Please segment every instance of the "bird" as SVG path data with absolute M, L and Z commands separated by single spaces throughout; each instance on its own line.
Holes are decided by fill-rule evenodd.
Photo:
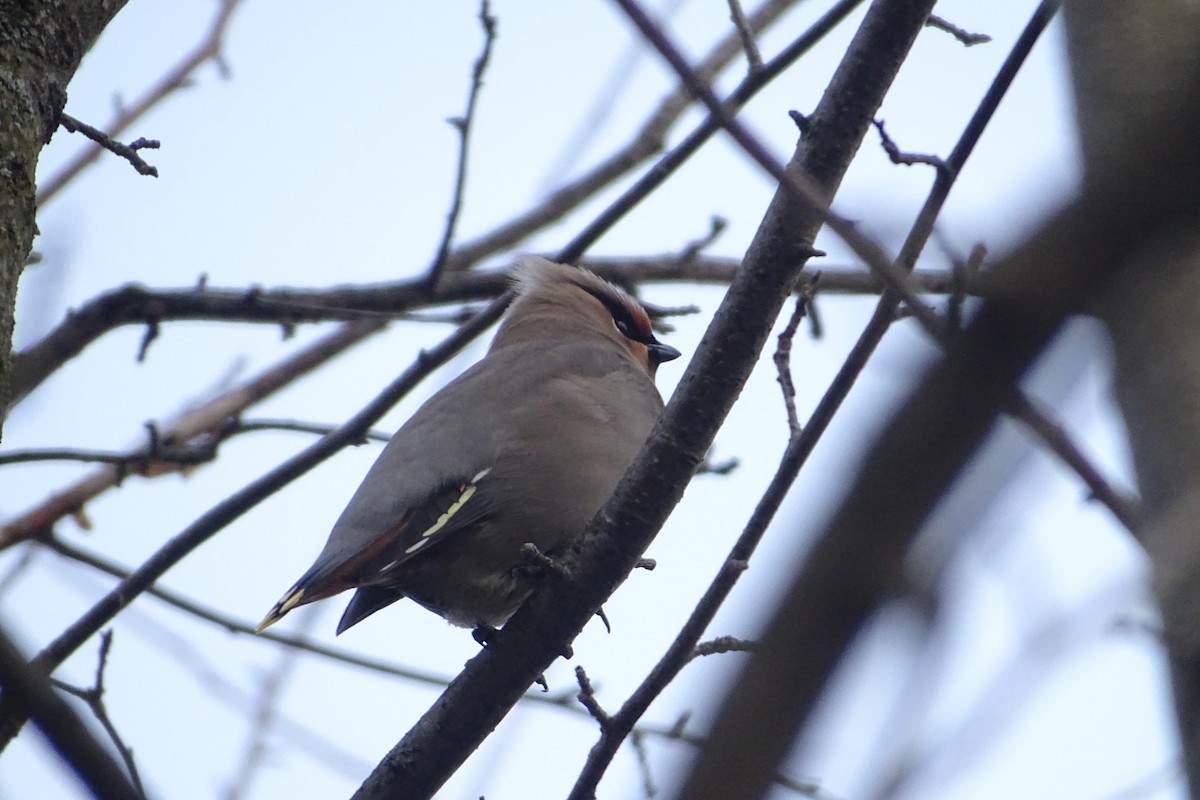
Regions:
M 626 292 L 587 270 L 526 255 L 509 271 L 515 296 L 485 356 L 428 399 L 390 439 L 335 524 L 316 560 L 257 626 L 259 633 L 296 607 L 356 589 L 337 626 L 337 635 L 405 596 L 457 626 L 473 628 L 478 639 L 505 623 L 535 590 L 537 569 L 527 545 L 551 560 L 565 550 L 614 491 L 618 481 L 641 448 L 664 407 L 654 379 L 658 365 L 681 356 L 678 350 L 657 340 L 645 308 Z

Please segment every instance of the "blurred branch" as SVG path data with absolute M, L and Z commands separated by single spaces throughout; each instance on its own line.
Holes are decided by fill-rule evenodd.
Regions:
M 31 718 L 66 764 L 98 800 L 142 800 L 142 795 L 132 784 L 105 747 L 96 740 L 86 725 L 64 700 L 57 695 L 43 673 L 28 663 L 4 631 L 0 629 L 0 684 L 3 688 L 2 704 L 14 712 Z
M 255 636 L 255 624 L 229 616 L 165 588 L 153 585 L 145 593 L 187 614 L 215 625 L 226 631 L 251 637 L 250 641 L 271 642 L 289 649 L 304 652 L 375 673 L 441 687 L 449 684 L 449 678 L 356 654 L 348 650 L 326 646 L 308 637 L 269 630 Z M 53 536 L 37 542 L 62 556 L 124 581 L 130 577 L 131 571 L 97 554 L 83 550 L 57 537 Z
M 1116 275 L 1093 307 L 1108 329 L 1113 355 L 1112 382 L 1143 501 L 1143 523 L 1136 532 L 1152 565 L 1152 585 L 1159 608 L 1173 688 L 1172 697 L 1189 787 L 1182 794 L 1200 796 L 1200 537 L 1195 536 L 1200 499 L 1200 430 L 1197 404 L 1200 399 L 1200 321 L 1193 302 L 1200 292 L 1200 216 L 1195 149 L 1200 131 L 1200 62 L 1195 45 L 1200 39 L 1200 5 L 1169 0 L 1145 0 L 1135 5 L 1109 0 L 1075 0 L 1066 6 L 1065 31 L 1079 140 L 1083 156 L 1083 184 L 1088 195 L 1129 176 L 1131 168 L 1144 167 L 1140 183 L 1126 182 L 1126 194 L 1100 210 L 1124 224 L 1125 209 L 1135 207 L 1142 224 L 1130 248 L 1097 252 L 1094 256 Z M 1181 136 L 1191 136 L 1191 152 L 1178 150 Z M 1159 197 L 1175 191 L 1172 204 L 1163 209 Z
M 1061 0 L 1042 0 L 949 158 L 938 172 L 937 182 L 894 264 L 879 246 L 852 223 L 829 210 L 824 194 L 807 175 L 787 172 L 755 137 L 723 109 L 710 88 L 689 72 L 686 61 L 644 15 L 638 25 L 742 148 L 799 201 L 819 209 L 824 221 L 888 286 L 866 331 L 862 334 L 841 373 L 853 375 L 863 364 L 893 320 L 900 300 L 906 304 L 908 312 L 920 322 L 933 339 L 945 348 L 950 346 L 953 333 L 943 320 L 921 302 L 908 279 L 916 259 L 926 242 L 952 184 L 963 167 L 980 134 L 1037 39 L 1061 4 Z M 1015 385 L 1006 392 L 1006 411 L 1017 418 L 1033 420 L 1032 430 L 1043 438 L 1044 444 L 1085 481 L 1093 493 L 1131 531 L 1136 526 L 1136 512 L 1131 502 L 1117 493 L 1066 437 L 1061 427 L 1043 418 L 1035 406 Z M 615 0 L 631 13 L 638 8 L 634 0 Z
M 220 0 L 219 8 L 205 36 L 193 50 L 164 75 L 140 98 L 131 105 L 121 109 L 117 115 L 106 127 L 111 137 L 117 137 L 173 92 L 190 85 L 193 73 L 210 60 L 220 62 L 221 50 L 230 19 L 242 0 Z M 93 144 L 80 152 L 74 159 L 44 182 L 37 194 L 36 202 L 39 207 L 43 206 L 84 169 L 98 159 L 107 148 L 101 144 Z
M 891 753 L 873 791 L 862 796 L 861 800 L 895 800 L 912 796 L 913 788 L 948 785 L 959 777 L 972 774 L 1018 724 L 1028 706 L 1024 701 L 1048 689 L 1053 677 L 1083 649 L 1095 645 L 1115 616 L 1143 598 L 1142 579 L 1121 575 L 1071 606 L 1036 621 L 1021 633 L 1008 656 L 989 671 L 989 680 L 978 687 L 974 700 L 949 728 L 923 744 L 912 738 Z M 898 723 L 904 730 L 913 728 L 914 716 L 927 713 L 938 690 L 951 680 L 955 665 L 944 663 L 923 665 L 914 676 L 916 683 L 907 687 L 901 702 L 910 701 L 913 707 L 900 709 Z
M 222 393 L 164 428 L 156 438 L 159 446 L 171 448 L 190 448 L 198 437 L 220 437 L 230 422 L 244 410 L 321 365 L 381 328 L 383 323 L 372 321 L 351 323 L 312 344 L 239 386 Z M 82 514 L 86 503 L 121 482 L 128 472 L 129 461 L 104 466 L 19 516 L 0 525 L 0 549 L 44 533 L 65 516 L 76 515 L 82 522 L 87 520 Z M 151 477 L 180 470 L 179 464 L 152 458 L 154 447 L 146 448 L 147 462 L 140 474 Z
M 907 550 L 921 526 L 989 432 L 1011 387 L 1057 332 L 1067 314 L 1078 312 L 1146 237 L 1194 218 L 1200 207 L 1200 164 L 1194 157 L 1194 144 L 1200 137 L 1200 83 L 1190 74 L 1186 84 L 1173 88 L 1172 117 L 1147 120 L 1130 141 L 1155 141 L 1155 147 L 1130 147 L 1106 162 L 1103 176 L 1085 184 L 1082 194 L 997 266 L 998 298 L 986 301 L 947 355 L 929 372 L 877 440 L 835 516 L 825 528 L 764 636 L 762 647 L 736 681 L 687 787 L 713 787 L 684 796 L 758 798 L 765 780 L 809 713 L 841 656 L 881 601 L 903 589 Z M 784 695 L 759 691 L 785 680 L 791 691 Z
M 739 0 L 728 0 L 730 12 L 730 17 L 741 40 L 743 50 L 747 58 L 749 72 L 752 74 L 763 68 L 763 60 L 754 37 L 754 33 L 750 28 Z
M 133 785 L 139 796 L 145 799 L 145 791 L 131 749 L 127 746 L 117 730 L 108 713 L 104 700 L 104 676 L 111 647 L 113 635 L 110 629 L 101 634 L 94 684 L 91 688 L 83 689 L 52 678 L 51 683 L 57 688 L 82 700 L 88 707 L 104 729 L 123 760 Z
M 240 800 L 251 795 L 251 785 L 268 752 L 268 740 L 279 715 L 279 704 L 284 691 L 298 664 L 299 653 L 295 650 L 285 648 L 278 653 L 273 668 L 262 678 L 256 700 L 249 738 L 241 762 L 224 795 L 224 800 Z M 319 616 L 319 609 L 311 606 L 301 611 L 298 627 L 301 635 L 307 634 Z

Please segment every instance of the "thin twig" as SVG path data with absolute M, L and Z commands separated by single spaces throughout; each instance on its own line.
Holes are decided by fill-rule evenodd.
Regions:
M 790 439 L 776 472 L 726 560 L 670 646 L 638 688 L 612 717 L 609 731 L 593 748 L 573 790 L 573 797 L 589 797 L 621 743 L 620 729 L 630 729 L 686 663 L 690 653 L 736 583 L 798 474 L 844 400 L 887 326 L 877 321 L 882 315 L 878 312 L 858 341 L 871 345 L 853 351 L 821 399 L 799 436 Z M 1026 55 L 1049 20 L 1043 13 L 1035 13 L 954 150 L 952 157 L 960 169 Z M 921 241 L 932 231 L 932 224 L 953 180 L 940 174 L 902 253 L 910 253 L 914 262 Z
M 257 419 L 247 420 L 243 419 L 237 422 L 235 428 L 235 432 L 270 431 L 288 431 L 321 435 L 327 435 L 338 429 L 336 425 L 277 419 Z M 364 435 L 362 440 L 356 444 L 371 442 L 387 443 L 392 436 L 385 431 L 375 430 L 369 430 Z
M 657 788 L 653 780 L 649 756 L 644 737 L 640 732 L 635 731 L 630 733 L 630 741 L 635 754 L 642 779 L 644 794 L 651 799 L 657 795 Z
M 474 63 L 471 86 L 466 109 L 462 117 L 449 120 L 459 134 L 459 152 L 452 200 L 441 240 L 433 263 L 426 276 L 426 291 L 430 296 L 434 294 L 449 258 L 465 192 L 467 166 L 471 133 L 477 104 L 496 34 L 496 19 L 491 16 L 488 0 L 481 0 L 478 18 L 484 34 L 484 42 L 482 51 Z
M 898 296 L 933 339 L 945 348 L 949 343 L 945 320 L 921 302 L 907 278 L 916 254 L 912 252 L 911 261 L 905 258 L 913 237 L 922 227 L 920 219 L 896 263 L 890 260 L 879 245 L 849 221 L 830 211 L 819 189 L 805 176 L 789 172 L 771 156 L 766 147 L 723 107 L 708 84 L 696 75 L 678 50 L 634 0 L 615 0 L 674 69 L 681 78 L 701 99 L 712 114 L 750 157 L 780 182 L 781 187 L 821 214 L 826 224 L 874 271 L 888 284 L 888 291 L 880 305 L 892 305 L 895 301 L 887 295 Z M 1060 0 L 1045 0 L 1039 7 L 1008 58 L 944 170 L 939 170 L 939 179 L 958 174 L 966 154 L 974 146 L 973 127 L 978 118 L 989 119 L 1011 79 L 1010 70 L 1020 66 L 1033 43 L 1058 7 Z M 1078 474 L 1102 503 L 1115 497 L 1103 481 L 1097 484 L 1091 480 L 1100 473 L 1090 468 Z M 1077 449 L 1066 451 L 1058 449 L 1061 438 L 1042 439 L 1046 446 L 1073 469 L 1081 457 Z M 1128 525 L 1132 520 L 1126 508 L 1119 504 L 1108 508 L 1122 523 Z M 1048 421 L 1035 429 L 1035 433 L 1054 428 Z M 919 238 L 918 252 L 929 234 L 925 231 Z M 1022 415 L 1027 413 L 1018 398 L 1016 407 Z M 959 152 L 964 142 L 970 142 L 966 152 Z M 1013 392 L 1019 395 L 1020 390 L 1013 386 Z M 929 205 L 921 211 L 924 218 Z
M 232 421 L 214 434 L 204 435 L 183 445 L 167 445 L 157 442 L 152 446 L 138 448 L 126 451 L 106 451 L 71 448 L 35 448 L 0 452 L 0 466 L 51 461 L 70 461 L 86 463 L 106 463 L 116 465 L 122 475 L 158 475 L 173 471 L 177 468 L 208 463 L 217 457 L 217 445 L 240 434 L 263 431 L 284 431 L 326 435 L 337 429 L 337 425 L 287 420 L 261 419 Z M 384 431 L 370 430 L 357 445 L 370 442 L 387 443 L 391 437 Z
M 511 294 L 506 293 L 473 319 L 419 358 L 371 402 L 340 428 L 279 465 L 207 511 L 183 531 L 171 539 L 142 565 L 41 651 L 34 662 L 39 669 L 50 672 L 173 566 L 220 530 L 265 499 L 361 437 L 365 431 L 426 376 L 447 361 L 498 319 L 511 300 Z M 0 747 L 7 746 L 27 718 L 20 710 L 0 701 Z
M 800 324 L 807 314 L 807 308 L 814 294 L 820 273 L 817 273 L 805 283 L 805 287 L 797 294 L 794 309 L 786 325 L 777 338 L 777 348 L 773 358 L 777 371 L 777 380 L 781 387 L 785 406 L 790 437 L 799 436 L 802 431 L 795 407 L 795 388 L 791 373 L 790 360 L 793 341 Z
M 575 671 L 576 679 L 580 689 L 576 697 L 580 704 L 586 709 L 588 713 L 599 725 L 602 731 L 607 727 L 609 716 L 603 709 L 595 695 L 594 688 L 586 672 L 582 666 L 576 666 Z
M 0 685 L 3 689 L 2 704 L 12 713 L 31 718 L 68 767 L 74 772 L 97 800 L 145 800 L 103 744 L 97 740 L 84 722 L 54 690 L 43 672 L 27 662 L 24 656 L 12 642 L 6 631 L 0 628 Z
M 510 247 L 538 230 L 557 221 L 663 148 L 667 133 L 687 109 L 691 98 L 682 87 L 657 108 L 631 143 L 586 174 L 551 195 L 542 204 L 476 240 L 462 245 L 450 255 L 441 286 L 484 258 Z M 130 318 L 98 305 L 115 294 L 137 293 L 142 287 L 126 287 L 98 298 L 79 313 L 74 314 L 31 349 L 13 357 L 11 403 L 15 405 L 58 368 L 110 328 L 131 322 L 149 322 L 166 317 L 147 311 L 136 301 Z M 612 204 L 559 254 L 558 260 L 575 263 L 582 252 L 684 163 L 719 127 L 710 118 L 648 170 L 647 174 Z M 733 106 L 740 107 L 811 48 L 863 0 L 840 0 L 811 27 L 758 73 L 744 80 L 727 100 Z M 306 308 L 277 308 L 266 321 L 254 302 L 246 302 L 241 311 L 231 304 L 221 317 L 202 311 L 195 318 L 278 322 L 283 315 L 292 322 L 320 319 L 361 319 L 363 313 L 344 311 L 340 315 L 319 301 Z M 701 74 L 715 74 L 737 53 L 736 36 L 717 45 L 701 67 Z M 751 26 L 760 29 L 774 21 L 795 0 L 769 0 L 751 15 Z M 407 288 L 412 298 L 427 299 L 426 280 L 420 277 Z M 213 29 L 223 31 L 229 13 L 239 0 L 225 0 L 224 15 Z M 374 308 L 378 301 L 360 298 L 354 308 Z M 220 41 L 217 35 L 209 49 L 199 48 L 211 57 Z M 360 292 L 369 299 L 374 287 Z M 184 299 L 189 305 L 197 300 L 195 296 Z M 490 290 L 487 295 L 494 298 L 499 290 Z
M 721 128 L 720 117 L 711 114 L 674 148 L 654 164 L 648 171 L 561 250 L 562 260 L 574 263 L 601 235 L 665 181 Z M 775 77 L 781 74 L 819 42 L 860 4 L 862 0 L 839 0 L 806 31 L 760 70 L 746 77 L 725 100 L 725 107 L 733 114 Z
M 125 743 L 108 713 L 104 698 L 104 677 L 112 642 L 113 634 L 111 629 L 103 632 L 101 636 L 94 682 L 92 687 L 85 689 L 52 678 L 51 683 L 59 689 L 84 701 L 108 735 L 127 768 L 132 784 L 141 797 L 145 799 L 145 791 L 133 755 L 133 751 Z
M 710 220 L 710 227 L 708 232 L 703 236 L 688 243 L 681 252 L 678 258 L 680 263 L 692 263 L 708 248 L 713 245 L 725 230 L 728 224 L 727 220 L 719 216 L 713 216 Z
M 148 471 L 152 465 L 167 465 L 171 468 L 201 464 L 213 460 L 217 451 L 211 442 L 201 442 L 197 444 L 161 447 L 152 453 L 146 447 L 128 451 L 106 451 L 69 448 L 35 448 L 0 452 L 0 466 L 24 463 L 54 461 L 69 461 L 87 463 L 103 463 L 116 465 L 122 474 L 138 474 Z
M 111 136 L 119 136 L 166 97 L 176 91 L 189 85 L 192 74 L 201 66 L 211 60 L 219 62 L 223 40 L 232 15 L 243 0 L 222 0 L 211 25 L 199 44 L 140 98 L 131 105 L 121 109 L 115 119 L 106 126 Z M 69 163 L 43 183 L 37 194 L 36 202 L 39 207 L 44 205 L 85 168 L 95 161 L 106 149 L 96 144 L 83 150 Z
M 986 34 L 968 32 L 939 16 L 931 14 L 926 22 L 926 26 L 941 30 L 952 35 L 965 46 L 968 47 L 992 41 L 992 37 Z
M 662 150 L 673 127 L 695 102 L 686 87 L 680 86 L 663 100 L 648 116 L 646 121 L 631 141 L 610 155 L 586 173 L 550 194 L 541 204 L 477 239 L 463 244 L 451 256 L 448 271 L 462 270 L 491 254 L 515 245 L 533 233 L 558 220 Z M 676 169 L 693 152 L 718 129 L 705 122 L 669 154 L 650 167 L 647 174 L 656 178 L 639 181 L 562 251 L 561 261 L 572 263 L 588 248 L 577 240 L 586 240 L 589 245 Z M 830 19 L 840 20 L 863 0 L 841 0 L 803 36 L 758 73 L 745 79 L 730 97 L 729 103 L 740 106 L 781 73 L 831 28 Z M 714 79 L 742 50 L 736 31 L 717 44 L 697 67 L 698 73 Z M 750 14 L 748 22 L 752 30 L 761 31 L 780 18 L 796 0 L 768 0 Z
M 191 616 L 214 625 L 228 632 L 252 637 L 247 641 L 269 642 L 294 650 L 311 654 L 339 663 L 387 676 L 405 679 L 433 686 L 445 686 L 450 681 L 447 677 L 356 654 L 345 649 L 329 647 L 307 637 L 271 630 L 255 636 L 255 624 L 240 620 L 194 601 L 166 588 L 156 585 L 147 589 L 146 593 Z M 62 556 L 124 581 L 130 577 L 132 571 L 95 553 L 84 550 L 58 537 L 53 536 L 37 542 Z
M 922 164 L 935 167 L 941 171 L 949 168 L 944 160 L 937 156 L 933 155 L 903 152 L 886 131 L 884 120 L 878 119 L 873 122 L 881 138 L 881 146 L 894 164 L 910 166 L 916 164 Z
M 14 355 L 12 367 L 13 404 L 22 400 L 53 372 L 107 332 L 126 324 L 146 324 L 180 320 L 199 320 L 277 325 L 340 320 L 382 320 L 416 318 L 411 309 L 454 303 L 492 299 L 505 289 L 508 277 L 499 271 L 473 271 L 444 273 L 435 297 L 425 294 L 425 277 L 388 283 L 326 289 L 299 290 L 288 288 L 197 288 L 152 290 L 140 285 L 126 285 L 97 296 L 72 313 L 37 343 Z M 573 261 L 620 285 L 685 282 L 728 285 L 736 274 L 741 260 L 685 252 L 681 255 L 596 257 Z M 886 284 L 868 269 L 824 266 L 823 293 L 879 294 Z M 946 270 L 920 270 L 910 277 L 915 292 L 941 294 L 953 291 L 954 274 Z M 988 274 L 974 275 L 965 287 L 968 295 L 985 296 L 990 287 Z M 462 322 L 456 313 L 451 321 Z
M 244 715 L 247 709 L 253 706 L 254 698 L 237 682 L 226 679 L 221 673 L 220 657 L 171 624 L 174 620 L 159 622 L 153 614 L 141 614 L 137 608 L 130 608 L 123 617 L 122 624 L 156 647 L 192 677 L 199 686 L 237 715 Z M 279 735 L 295 752 L 309 758 L 344 776 L 355 778 L 369 768 L 368 764 L 333 741 L 327 731 L 318 731 L 286 715 L 277 717 Z M 94 597 L 100 582 L 79 579 L 96 577 L 85 573 L 70 580 L 70 587 L 89 597 Z
M 7 593 L 27 571 L 32 563 L 38 551 L 34 548 L 23 548 L 15 560 L 11 562 L 8 568 L 0 578 L 0 597 Z
M 143 149 L 158 149 L 161 145 L 160 141 L 139 138 L 127 145 L 113 139 L 102 131 L 75 118 L 65 112 L 60 112 L 59 117 L 60 124 L 69 132 L 82 134 L 103 148 L 127 160 L 139 174 L 146 176 L 159 177 L 157 168 L 147 163 L 138 152 Z
M 753 652 L 756 648 L 756 644 L 750 641 L 727 635 L 709 641 L 698 643 L 692 650 L 689 660 L 719 654 L 734 652 Z
M 747 58 L 749 72 L 752 74 L 762 69 L 763 61 L 753 33 L 748 24 L 739 0 L 728 0 L 730 11 L 730 17 L 737 31 Z
M 202 436 L 218 436 L 234 418 L 249 406 L 265 398 L 381 329 L 384 324 L 374 321 L 347 323 L 330 335 L 314 343 L 242 384 L 226 391 L 184 415 L 160 432 L 159 441 L 171 445 L 190 443 Z M 81 514 L 86 503 L 120 483 L 125 474 L 119 464 L 108 464 L 61 491 L 35 507 L 0 525 L 0 549 L 43 533 L 64 517 Z M 148 478 L 179 470 L 177 466 L 165 461 L 152 461 L 143 472 Z

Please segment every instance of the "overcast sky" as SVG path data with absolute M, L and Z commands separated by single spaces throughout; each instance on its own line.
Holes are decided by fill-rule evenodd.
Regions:
M 481 38 L 474 4 L 245 0 L 227 32 L 224 76 L 211 64 L 122 138 L 160 138 L 163 149 L 145 154 L 162 176 L 144 179 L 117 157 L 105 157 L 39 212 L 41 264 L 26 271 L 19 298 L 17 348 L 26 347 L 93 295 L 131 280 L 154 286 L 311 286 L 388 281 L 421 274 L 435 253 L 450 198 L 458 141 L 446 118 L 461 115 Z M 1144 798 L 1182 798 L 1164 669 L 1145 596 L 1145 566 L 1137 548 L 1074 478 L 1008 425 L 977 471 L 931 525 L 913 560 L 915 575 L 941 575 L 943 620 L 929 639 L 911 608 L 889 608 L 857 646 L 786 769 L 836 799 L 868 797 L 898 768 L 909 778 L 903 798 L 1109 798 L 1138 785 Z M 224 632 L 147 597 L 119 616 L 107 674 L 108 706 L 155 798 L 222 798 L 239 776 L 263 679 L 284 668 L 278 720 L 242 798 L 344 798 L 437 696 L 437 688 L 369 673 Z M 499 33 L 476 120 L 460 242 L 487 232 L 627 141 L 673 82 L 652 54 L 630 64 L 634 35 L 612 4 L 495 1 Z M 606 708 L 618 707 L 661 654 L 737 536 L 786 443 L 786 423 L 771 361 L 764 360 L 717 440 L 715 457 L 741 460 L 733 476 L 698 478 L 650 551 L 659 569 L 633 575 L 606 607 L 614 632 L 593 623 L 547 676 L 552 692 L 571 691 L 574 663 L 586 667 Z M 7 419 L 4 448 L 63 446 L 117 449 L 139 442 L 145 420 L 166 421 L 222 386 L 251 376 L 332 329 L 304 327 L 288 342 L 272 326 L 168 323 L 140 366 L 134 360 L 142 330 L 113 331 L 48 381 Z M 1054 25 L 1039 44 L 954 189 L 922 268 L 939 269 L 980 241 L 999 254 L 1071 192 L 1079 171 L 1060 26 Z M 309 564 L 379 447 L 372 444 L 343 452 L 247 514 L 166 575 L 161 584 L 241 620 L 256 622 Z M 777 590 L 836 500 L 861 450 L 934 351 L 910 323 L 896 325 L 799 479 L 786 507 L 710 635 L 754 636 Z M 967 50 L 943 32 L 925 30 L 879 114 L 903 149 L 946 155 L 1036 3 L 944 1 L 937 13 L 995 41 Z M 64 521 L 57 530 L 72 542 L 134 567 L 211 506 L 311 442 L 304 435 L 260 433 L 229 441 L 218 462 L 183 479 L 132 480 L 88 506 L 91 533 Z M 741 257 L 773 193 L 772 181 L 720 137 L 593 248 L 596 255 L 677 253 L 721 216 L 729 225 L 710 252 Z M 212 0 L 140 1 L 121 11 L 69 87 L 68 113 L 103 128 L 117 98 L 134 99 L 200 39 L 215 9 Z M 559 797 L 573 784 L 597 726 L 577 712 L 522 703 L 438 796 L 453 799 Z M 450 326 L 402 323 L 267 401 L 248 415 L 337 423 L 351 416 Z M 1118 484 L 1131 484 L 1127 453 L 1108 393 L 1107 353 L 1097 326 L 1081 320 L 1030 383 Z M 0 595 L 0 615 L 28 653 L 37 651 L 108 590 L 113 581 L 42 550 Z M 469 635 L 411 603 L 400 603 L 340 636 L 336 645 L 449 678 L 478 648 Z M 871 132 L 834 205 L 891 248 L 897 247 L 932 181 L 931 169 L 890 165 Z M 791 154 L 797 132 L 786 111 L 813 109 L 861 17 L 860 11 L 753 103 L 746 119 L 782 160 Z M 798 339 L 793 357 L 802 419 L 815 405 L 874 306 L 873 298 L 820 298 L 825 339 Z M 667 726 L 689 712 L 688 732 L 701 735 L 742 656 L 725 654 L 692 665 L 651 710 L 646 721 Z M 0 757 L 0 798 L 82 797 L 30 729 Z M 90 471 L 85 465 L 3 466 L 0 515 L 15 515 Z M 648 301 L 701 308 L 663 338 L 690 356 L 721 297 L 719 288 L 646 287 Z M 692 57 L 730 29 L 725 0 L 690 0 L 672 13 L 669 28 Z M 291 615 L 281 626 L 330 642 L 344 602 L 337 598 Z M 668 790 L 693 750 L 652 737 L 646 741 L 654 782 Z M 808 0 L 760 40 L 767 58 L 798 35 L 829 4 Z M 628 747 L 600 786 L 601 798 L 641 797 L 643 777 Z M 394 430 L 431 391 L 483 353 L 480 342 L 402 403 L 378 427 Z M 550 252 L 567 241 L 602 208 L 595 202 L 520 248 Z M 43 155 L 39 175 L 50 176 L 84 144 L 61 129 Z M 56 675 L 79 685 L 91 684 L 97 647 L 87 644 Z M 828 265 L 852 266 L 845 246 L 822 234 Z M 681 360 L 658 371 L 665 396 L 683 370 Z M 670 137 L 676 143 L 701 117 L 693 111 Z M 719 83 L 727 90 L 744 72 L 739 61 Z M 0 576 L 24 555 L 0 552 Z M 965 540 L 945 565 L 947 540 Z

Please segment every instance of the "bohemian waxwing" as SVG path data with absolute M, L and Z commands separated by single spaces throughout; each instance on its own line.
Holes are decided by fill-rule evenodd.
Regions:
M 393 436 L 342 513 L 316 561 L 260 623 L 259 631 L 283 617 L 291 608 L 357 588 L 336 629 L 340 633 L 376 611 L 406 596 L 457 625 L 486 629 L 503 625 L 533 590 L 531 563 L 521 546 L 530 542 L 542 553 L 553 557 L 578 535 L 609 496 L 646 439 L 664 405 L 652 379 L 659 363 L 679 357 L 679 351 L 656 340 L 644 308 L 626 293 L 588 271 L 527 256 L 513 269 L 516 297 L 485 357 L 429 399 Z

